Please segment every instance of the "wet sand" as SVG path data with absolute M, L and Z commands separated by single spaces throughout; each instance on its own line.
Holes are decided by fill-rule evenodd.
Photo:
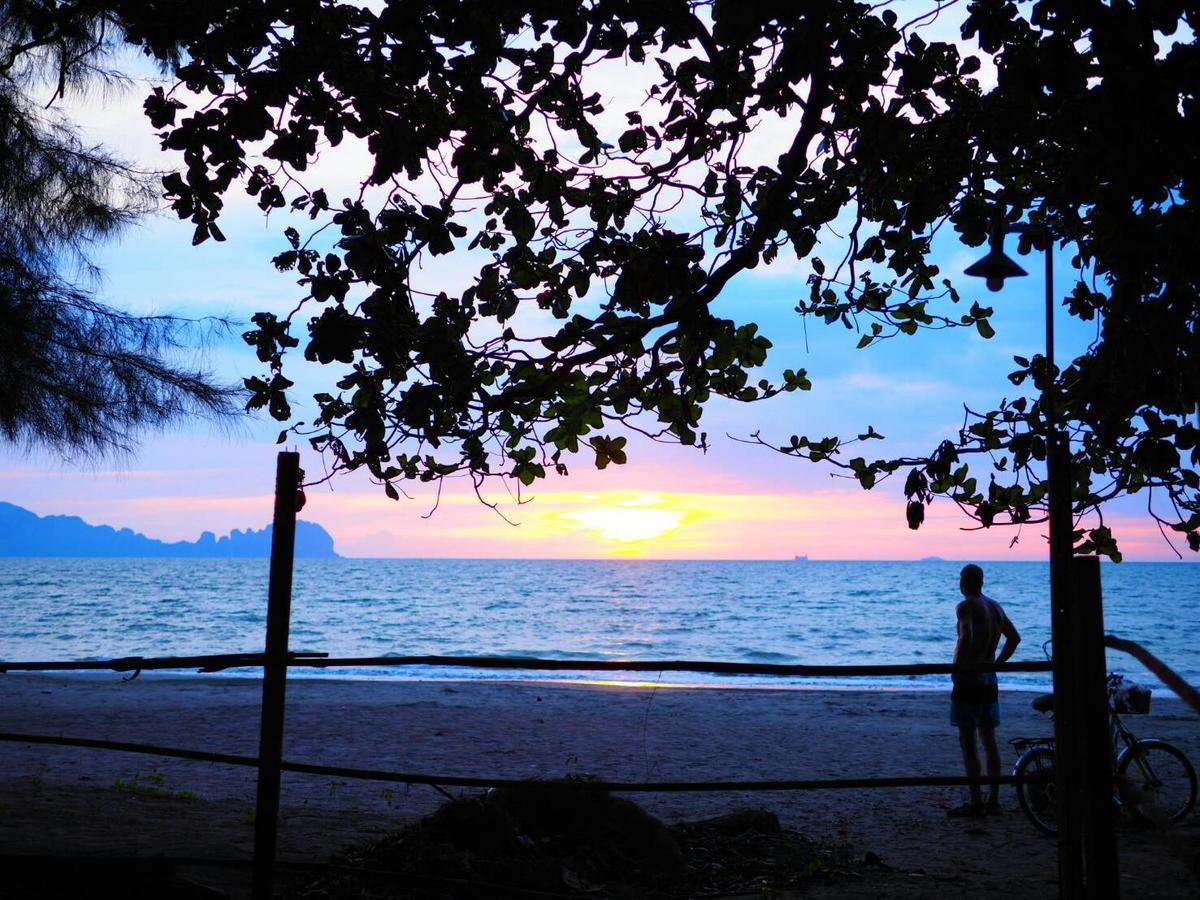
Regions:
M 290 761 L 440 775 L 549 778 L 586 773 L 619 782 L 846 778 L 962 774 L 956 735 L 948 721 L 945 692 L 645 688 L 520 682 L 368 682 L 291 680 L 284 757 Z M 1057 894 L 1056 847 L 1021 815 L 1010 787 L 1003 795 L 1005 814 L 979 821 L 948 820 L 944 810 L 963 801 L 964 789 L 942 787 L 759 793 L 639 794 L 630 796 L 664 821 L 694 820 L 749 806 L 769 807 L 788 826 L 839 848 L 849 872 L 869 851 L 882 862 L 805 890 L 807 897 L 926 897 L 956 892 L 978 898 L 1044 898 Z M 249 859 L 253 844 L 254 769 L 125 753 L 0 742 L 0 853 L 100 856 L 173 856 Z M 104 738 L 253 756 L 257 751 L 260 684 L 249 679 L 142 676 L 136 680 L 9 674 L 0 676 L 0 731 Z M 446 799 L 433 788 L 284 773 L 279 855 L 283 860 L 318 861 L 352 843 L 371 839 L 426 815 Z M 1119 834 L 1121 878 L 1125 897 L 1200 897 L 1194 859 L 1200 848 L 1200 819 L 1165 833 L 1139 827 L 1122 817 Z M 1137 734 L 1169 739 L 1200 764 L 1200 717 L 1176 701 L 1156 694 L 1152 714 L 1128 720 Z M 1030 694 L 1003 693 L 1001 737 L 1006 772 L 1016 758 L 1006 740 L 1049 733 L 1051 722 L 1029 708 Z M 188 872 L 240 897 L 249 883 L 244 872 L 197 868 Z

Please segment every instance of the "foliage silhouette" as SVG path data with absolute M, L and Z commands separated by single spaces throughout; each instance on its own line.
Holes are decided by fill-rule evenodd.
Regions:
M 131 316 L 102 304 L 81 283 L 96 273 L 86 253 L 92 245 L 115 236 L 155 203 L 154 179 L 103 150 L 83 143 L 77 128 L 50 106 L 62 97 L 121 80 L 105 63 L 120 36 L 110 15 L 74 5 L 68 17 L 66 5 L 25 0 L 0 0 L 0 342 L 0 436 L 18 445 L 47 447 L 65 455 L 89 455 L 129 451 L 144 430 L 160 427 L 192 414 L 233 416 L 239 391 L 177 363 L 180 351 L 224 326 L 219 322 L 195 322 L 171 316 Z M 35 100 L 39 91 L 50 93 L 50 105 Z
M 965 303 L 929 257 L 932 238 L 947 226 L 967 245 L 981 245 L 993 229 L 1019 221 L 1046 228 L 1072 255 L 1078 277 L 1061 301 L 1072 316 L 1097 323 L 1096 341 L 1071 364 L 1050 373 L 1043 357 L 1015 358 L 1014 397 L 966 414 L 961 432 L 922 457 L 853 455 L 880 435 L 757 437 L 776 451 L 841 467 L 867 488 L 899 472 L 915 529 L 935 495 L 951 498 L 985 527 L 1045 519 L 1045 388 L 1056 378 L 1059 415 L 1071 434 L 1078 549 L 1120 556 L 1100 505 L 1123 494 L 1144 494 L 1152 514 L 1200 550 L 1196 428 L 1188 417 L 1200 395 L 1197 348 L 1197 77 L 1195 5 L 985 0 L 961 8 L 961 42 L 935 40 L 926 27 L 954 4 L 690 2 L 557 4 L 534 0 L 488 5 L 418 0 L 372 8 L 329 0 L 211 2 L 198 9 L 111 0 L 131 39 L 164 61 L 184 47 L 176 88 L 149 96 L 145 111 L 185 164 L 163 182 L 176 212 L 195 223 L 195 240 L 217 239 L 224 198 L 239 185 L 266 211 L 287 210 L 308 221 L 273 262 L 299 275 L 299 303 L 288 316 L 260 312 L 248 337 L 268 371 L 248 381 L 252 400 L 331 457 L 333 471 L 366 468 L 393 498 L 404 479 L 508 476 L 527 486 L 586 450 L 600 467 L 626 460 L 618 426 L 703 448 L 702 411 L 714 396 L 748 402 L 811 387 L 805 370 L 786 370 L 777 381 L 755 377 L 772 344 L 753 324 L 716 315 L 712 304 L 738 274 L 792 253 L 812 271 L 798 314 L 861 331 L 860 346 L 930 328 L 973 328 L 991 338 L 990 307 Z M 293 422 L 285 360 L 302 343 L 305 358 L 337 368 L 336 389 L 316 395 L 316 417 Z M 319 162 L 342 144 L 353 187 L 337 188 L 346 171 Z

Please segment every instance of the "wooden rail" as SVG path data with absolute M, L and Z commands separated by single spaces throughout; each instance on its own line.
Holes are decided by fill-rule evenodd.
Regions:
M 1010 662 L 1002 664 L 954 664 L 838 665 L 768 664 L 699 660 L 609 660 L 495 656 L 434 656 L 330 657 L 325 652 L 288 652 L 288 668 L 406 667 L 415 666 L 490 669 L 571 671 L 691 672 L 713 674 L 830 677 L 874 677 L 892 675 L 929 675 L 992 671 L 999 672 L 1048 672 L 1053 668 L 1049 661 Z M 26 671 L 67 671 L 86 670 L 119 672 L 194 669 L 201 673 L 213 673 L 235 668 L 253 668 L 264 666 L 265 653 L 243 653 L 166 657 L 124 657 L 107 660 L 68 661 L 0 661 L 0 673 Z
M 399 784 L 483 789 L 520 786 L 533 788 L 636 793 L 664 793 L 742 791 L 776 791 L 844 789 L 989 785 L 997 781 L 1003 784 L 1039 783 L 1052 779 L 1053 775 L 1002 776 L 994 780 L 986 777 L 972 778 L 965 776 L 922 776 L 788 780 L 648 782 L 616 782 L 585 780 L 537 780 L 506 778 L 453 776 L 282 761 L 278 764 L 281 771 L 330 777 L 382 781 Z M 258 757 L 217 753 L 164 746 L 64 736 L 0 732 L 0 741 L 100 749 L 251 767 L 261 766 Z
M 0 661 L 0 674 L 21 671 L 104 671 L 127 672 L 197 668 L 200 673 L 214 673 L 233 668 L 262 667 L 266 658 L 264 653 L 233 653 L 166 657 L 150 657 L 132 656 L 101 660 L 43 661 Z M 289 660 L 299 660 L 328 656 L 324 653 L 289 653 Z
M 959 664 L 837 665 L 771 664 L 692 660 L 614 660 L 552 659 L 528 657 L 486 656 L 323 657 L 296 659 L 289 667 L 326 668 L 368 666 L 406 666 L 463 667 L 483 669 L 507 669 L 581 671 L 691 672 L 713 674 L 791 676 L 874 677 L 892 675 L 925 675 L 979 672 L 1047 672 L 1053 669 L 1049 661 L 1033 661 L 998 664 Z

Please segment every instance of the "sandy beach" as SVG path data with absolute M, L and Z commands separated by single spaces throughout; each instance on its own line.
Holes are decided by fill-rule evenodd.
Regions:
M 938 692 L 640 688 L 520 682 L 369 682 L 294 680 L 289 683 L 285 760 L 395 770 L 437 775 L 550 778 L 586 773 L 616 781 L 656 781 L 957 775 L 962 772 L 955 733 L 947 721 L 947 695 Z M 785 825 L 840 849 L 844 875 L 814 882 L 805 897 L 932 897 L 954 892 L 973 897 L 1040 898 L 1057 894 L 1056 845 L 1033 830 L 1007 789 L 1004 815 L 977 821 L 948 820 L 944 810 L 962 800 L 963 789 L 945 787 L 760 793 L 647 794 L 629 795 L 666 823 L 703 818 L 750 806 L 770 808 Z M 2 742 L 0 746 L 0 851 L 3 855 L 166 856 L 249 859 L 253 842 L 254 770 L 126 753 Z M 114 739 L 249 755 L 256 754 L 260 687 L 256 681 L 228 678 L 78 678 L 9 674 L 0 676 L 0 731 Z M 380 836 L 430 813 L 446 799 L 430 787 L 284 774 L 279 856 L 285 860 L 322 861 L 341 848 Z M 1125 897 L 1167 898 L 1200 896 L 1195 857 L 1200 848 L 1200 819 L 1164 833 L 1136 825 L 1123 816 L 1119 826 L 1121 881 Z M 1136 733 L 1168 739 L 1200 763 L 1200 717 L 1160 692 L 1150 714 L 1129 721 Z M 1006 739 L 1048 733 L 1051 723 L 1029 708 L 1030 694 L 1004 693 L 1001 735 L 1007 772 L 1015 757 Z M 244 872 L 205 869 L 197 877 L 241 897 L 249 883 Z M 855 867 L 871 853 L 880 863 Z

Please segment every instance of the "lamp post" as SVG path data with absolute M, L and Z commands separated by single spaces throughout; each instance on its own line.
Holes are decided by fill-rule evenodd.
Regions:
M 1107 699 L 1103 694 L 1103 649 L 1090 647 L 1102 639 L 1098 570 L 1093 559 L 1077 561 L 1091 563 L 1084 580 L 1096 583 L 1087 597 L 1075 597 L 1070 453 L 1068 441 L 1062 425 L 1054 361 L 1053 235 L 1043 226 L 1020 223 L 1000 227 L 993 233 L 988 254 L 964 270 L 964 274 L 985 278 L 990 291 L 999 291 L 1007 278 L 1025 276 L 1026 272 L 1002 251 L 1006 233 L 1026 234 L 1038 240 L 1044 249 L 1046 354 L 1041 406 L 1045 430 L 1052 638 L 1059 829 L 1059 885 L 1062 898 L 1113 896 L 1118 884 L 1111 804 L 1111 763 L 1107 741 Z
M 1066 440 L 1060 424 L 1054 357 L 1054 305 L 1052 236 L 1046 227 L 1018 223 L 1000 227 L 993 233 L 988 254 L 964 270 L 964 274 L 985 278 L 988 289 L 994 292 L 1001 290 L 1006 278 L 1026 276 L 1026 272 L 1002 251 L 1004 236 L 1009 233 L 1025 234 L 1040 239 L 1044 249 L 1045 271 L 1045 371 L 1041 404 L 1046 438 L 1046 473 L 1048 485 L 1048 518 L 1050 542 L 1051 635 L 1053 643 L 1054 677 L 1056 699 L 1060 701 L 1073 694 L 1071 681 L 1073 670 L 1069 665 L 1072 648 L 1069 638 L 1067 614 L 1070 590 L 1070 569 L 1073 545 L 1069 455 Z M 1058 702 L 1056 713 L 1056 735 L 1065 718 L 1070 719 L 1071 711 L 1066 709 L 1067 703 Z
M 989 291 L 999 292 L 1007 278 L 1026 276 L 1027 272 L 1003 252 L 1003 238 L 1008 233 L 1025 234 L 1040 239 L 1044 249 L 1045 271 L 1045 371 L 1041 405 L 1045 426 L 1047 479 L 1049 489 L 1048 518 L 1050 537 L 1050 579 L 1052 612 L 1051 623 L 1055 665 L 1054 670 L 1056 694 L 1060 684 L 1068 686 L 1070 673 L 1058 664 L 1070 653 L 1069 641 L 1059 640 L 1067 635 L 1065 614 L 1070 590 L 1069 572 L 1072 553 L 1072 526 L 1069 455 L 1065 435 L 1060 426 L 1054 356 L 1054 334 L 1053 239 L 1049 230 L 1042 226 L 1019 223 L 1000 227 L 993 233 L 988 254 L 964 270 L 964 274 L 985 278 Z

